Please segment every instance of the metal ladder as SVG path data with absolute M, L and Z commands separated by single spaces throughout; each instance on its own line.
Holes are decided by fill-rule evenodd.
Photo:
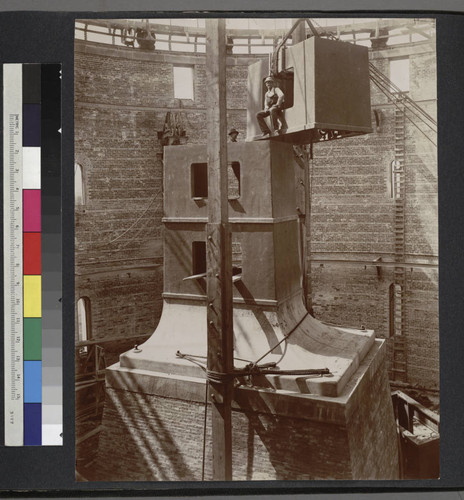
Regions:
M 393 177 L 393 190 L 395 202 L 395 211 L 394 230 L 395 244 L 394 248 L 395 254 L 395 261 L 403 265 L 394 268 L 394 329 L 392 362 L 390 375 L 393 380 L 407 382 L 407 361 L 406 322 L 406 274 L 404 266 L 405 254 L 405 133 L 405 111 L 402 105 L 395 107 L 395 159 Z

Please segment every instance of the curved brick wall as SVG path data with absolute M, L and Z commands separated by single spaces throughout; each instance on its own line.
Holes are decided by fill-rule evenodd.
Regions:
M 150 53 L 130 49 L 106 47 L 77 41 L 75 56 L 75 161 L 82 166 L 87 196 L 85 205 L 77 208 L 75 220 L 76 242 L 76 300 L 83 296 L 89 297 L 91 304 L 93 338 L 119 338 L 123 336 L 150 335 L 156 327 L 161 311 L 161 293 L 163 289 L 162 256 L 163 248 L 161 216 L 163 209 L 163 178 L 162 149 L 156 132 L 162 130 L 167 112 L 181 112 L 189 143 L 206 143 L 205 72 L 205 57 L 201 55 Z M 238 140 L 245 138 L 247 65 L 255 59 L 230 57 L 228 61 L 228 116 L 230 124 L 242 132 Z M 173 64 L 194 64 L 195 101 L 174 99 Z
M 151 334 L 160 316 L 162 284 L 162 152 L 157 136 L 168 111 L 182 111 L 189 143 L 206 143 L 205 75 L 204 56 L 160 53 L 108 47 L 77 41 L 75 57 L 75 141 L 76 160 L 83 168 L 88 197 L 86 205 L 76 211 L 76 297 L 87 296 L 91 299 L 93 337 L 102 338 Z M 390 329 L 389 288 L 394 279 L 394 267 L 382 267 L 380 276 L 371 262 L 379 257 L 388 262 L 394 261 L 394 203 L 390 196 L 390 163 L 394 159 L 395 137 L 394 107 L 373 85 L 371 89 L 372 107 L 379 112 L 380 124 L 374 133 L 367 136 L 315 145 L 312 177 L 311 242 L 313 307 L 317 318 L 334 323 L 374 328 L 378 336 L 387 337 Z M 433 388 L 438 387 L 438 284 L 437 177 L 436 150 L 413 125 L 405 121 L 405 260 L 412 265 L 406 268 L 405 326 L 408 383 Z M 432 115 L 436 116 L 436 92 L 435 54 L 433 45 L 425 43 L 372 51 L 370 60 L 388 77 L 388 58 L 410 57 L 410 96 Z M 245 138 L 247 65 L 256 60 L 250 57 L 228 57 L 228 127 L 234 126 L 242 132 L 238 140 Z M 172 64 L 194 64 L 195 101 L 174 99 Z M 389 339 L 389 350 L 392 357 L 392 343 Z

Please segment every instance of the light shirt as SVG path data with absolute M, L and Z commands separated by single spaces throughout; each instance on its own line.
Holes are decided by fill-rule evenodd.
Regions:
M 271 88 L 273 89 L 268 90 L 265 94 L 265 110 L 267 110 L 274 105 L 282 105 L 284 101 L 284 95 L 280 88 L 276 87 Z

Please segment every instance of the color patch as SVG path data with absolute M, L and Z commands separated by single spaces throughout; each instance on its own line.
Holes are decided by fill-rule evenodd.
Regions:
M 23 233 L 23 275 L 37 275 L 41 274 L 41 233 Z
M 41 64 L 22 64 L 22 93 L 23 103 L 32 103 L 36 104 L 41 102 Z
M 23 147 L 39 147 L 41 144 L 41 104 L 23 104 Z
M 7 226 L 4 248 L 4 268 L 11 285 L 9 303 L 5 302 L 5 322 L 12 325 L 11 332 L 5 334 L 4 360 L 5 364 L 5 446 L 37 445 L 62 445 L 63 397 L 61 316 L 61 65 L 33 64 L 3 64 L 4 114 L 4 137 L 4 165 L 4 185 L 11 188 L 4 191 L 4 212 L 9 219 Z
M 23 287 L 24 299 L 24 317 L 33 318 L 41 317 L 41 276 L 24 276 Z
M 41 171 L 42 203 L 42 364 L 42 445 L 63 445 L 63 417 L 62 413 L 63 395 L 62 317 L 61 312 L 62 283 L 61 260 L 62 251 L 61 228 L 61 66 L 57 64 L 43 64 L 41 68 L 41 101 L 42 111 L 41 164 L 46 167 Z
M 24 338 L 23 343 L 23 350 L 24 360 L 30 361 L 35 360 L 42 360 L 42 342 L 41 338 L 42 330 L 42 322 L 41 318 L 24 318 L 23 323 Z
M 24 403 L 40 403 L 42 400 L 42 361 L 24 361 Z
M 41 410 L 42 405 L 39 403 L 24 403 L 24 445 L 35 446 L 41 445 L 42 437 L 42 432 L 41 425 L 42 421 Z
M 23 232 L 41 232 L 41 190 L 23 190 Z
M 41 147 L 23 147 L 23 189 L 41 189 Z

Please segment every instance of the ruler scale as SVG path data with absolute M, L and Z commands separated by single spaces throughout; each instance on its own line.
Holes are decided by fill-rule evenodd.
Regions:
M 4 65 L 4 92 L 3 96 L 4 108 L 3 114 L 4 134 L 4 323 L 5 407 L 5 445 L 10 446 L 23 446 L 23 407 L 24 403 L 23 380 L 23 277 L 22 256 L 23 252 L 22 174 L 22 65 L 18 64 Z
M 62 445 L 62 388 L 61 289 L 61 92 L 60 65 L 46 64 L 4 64 L 3 96 L 4 100 L 4 164 L 4 298 L 5 446 Z

